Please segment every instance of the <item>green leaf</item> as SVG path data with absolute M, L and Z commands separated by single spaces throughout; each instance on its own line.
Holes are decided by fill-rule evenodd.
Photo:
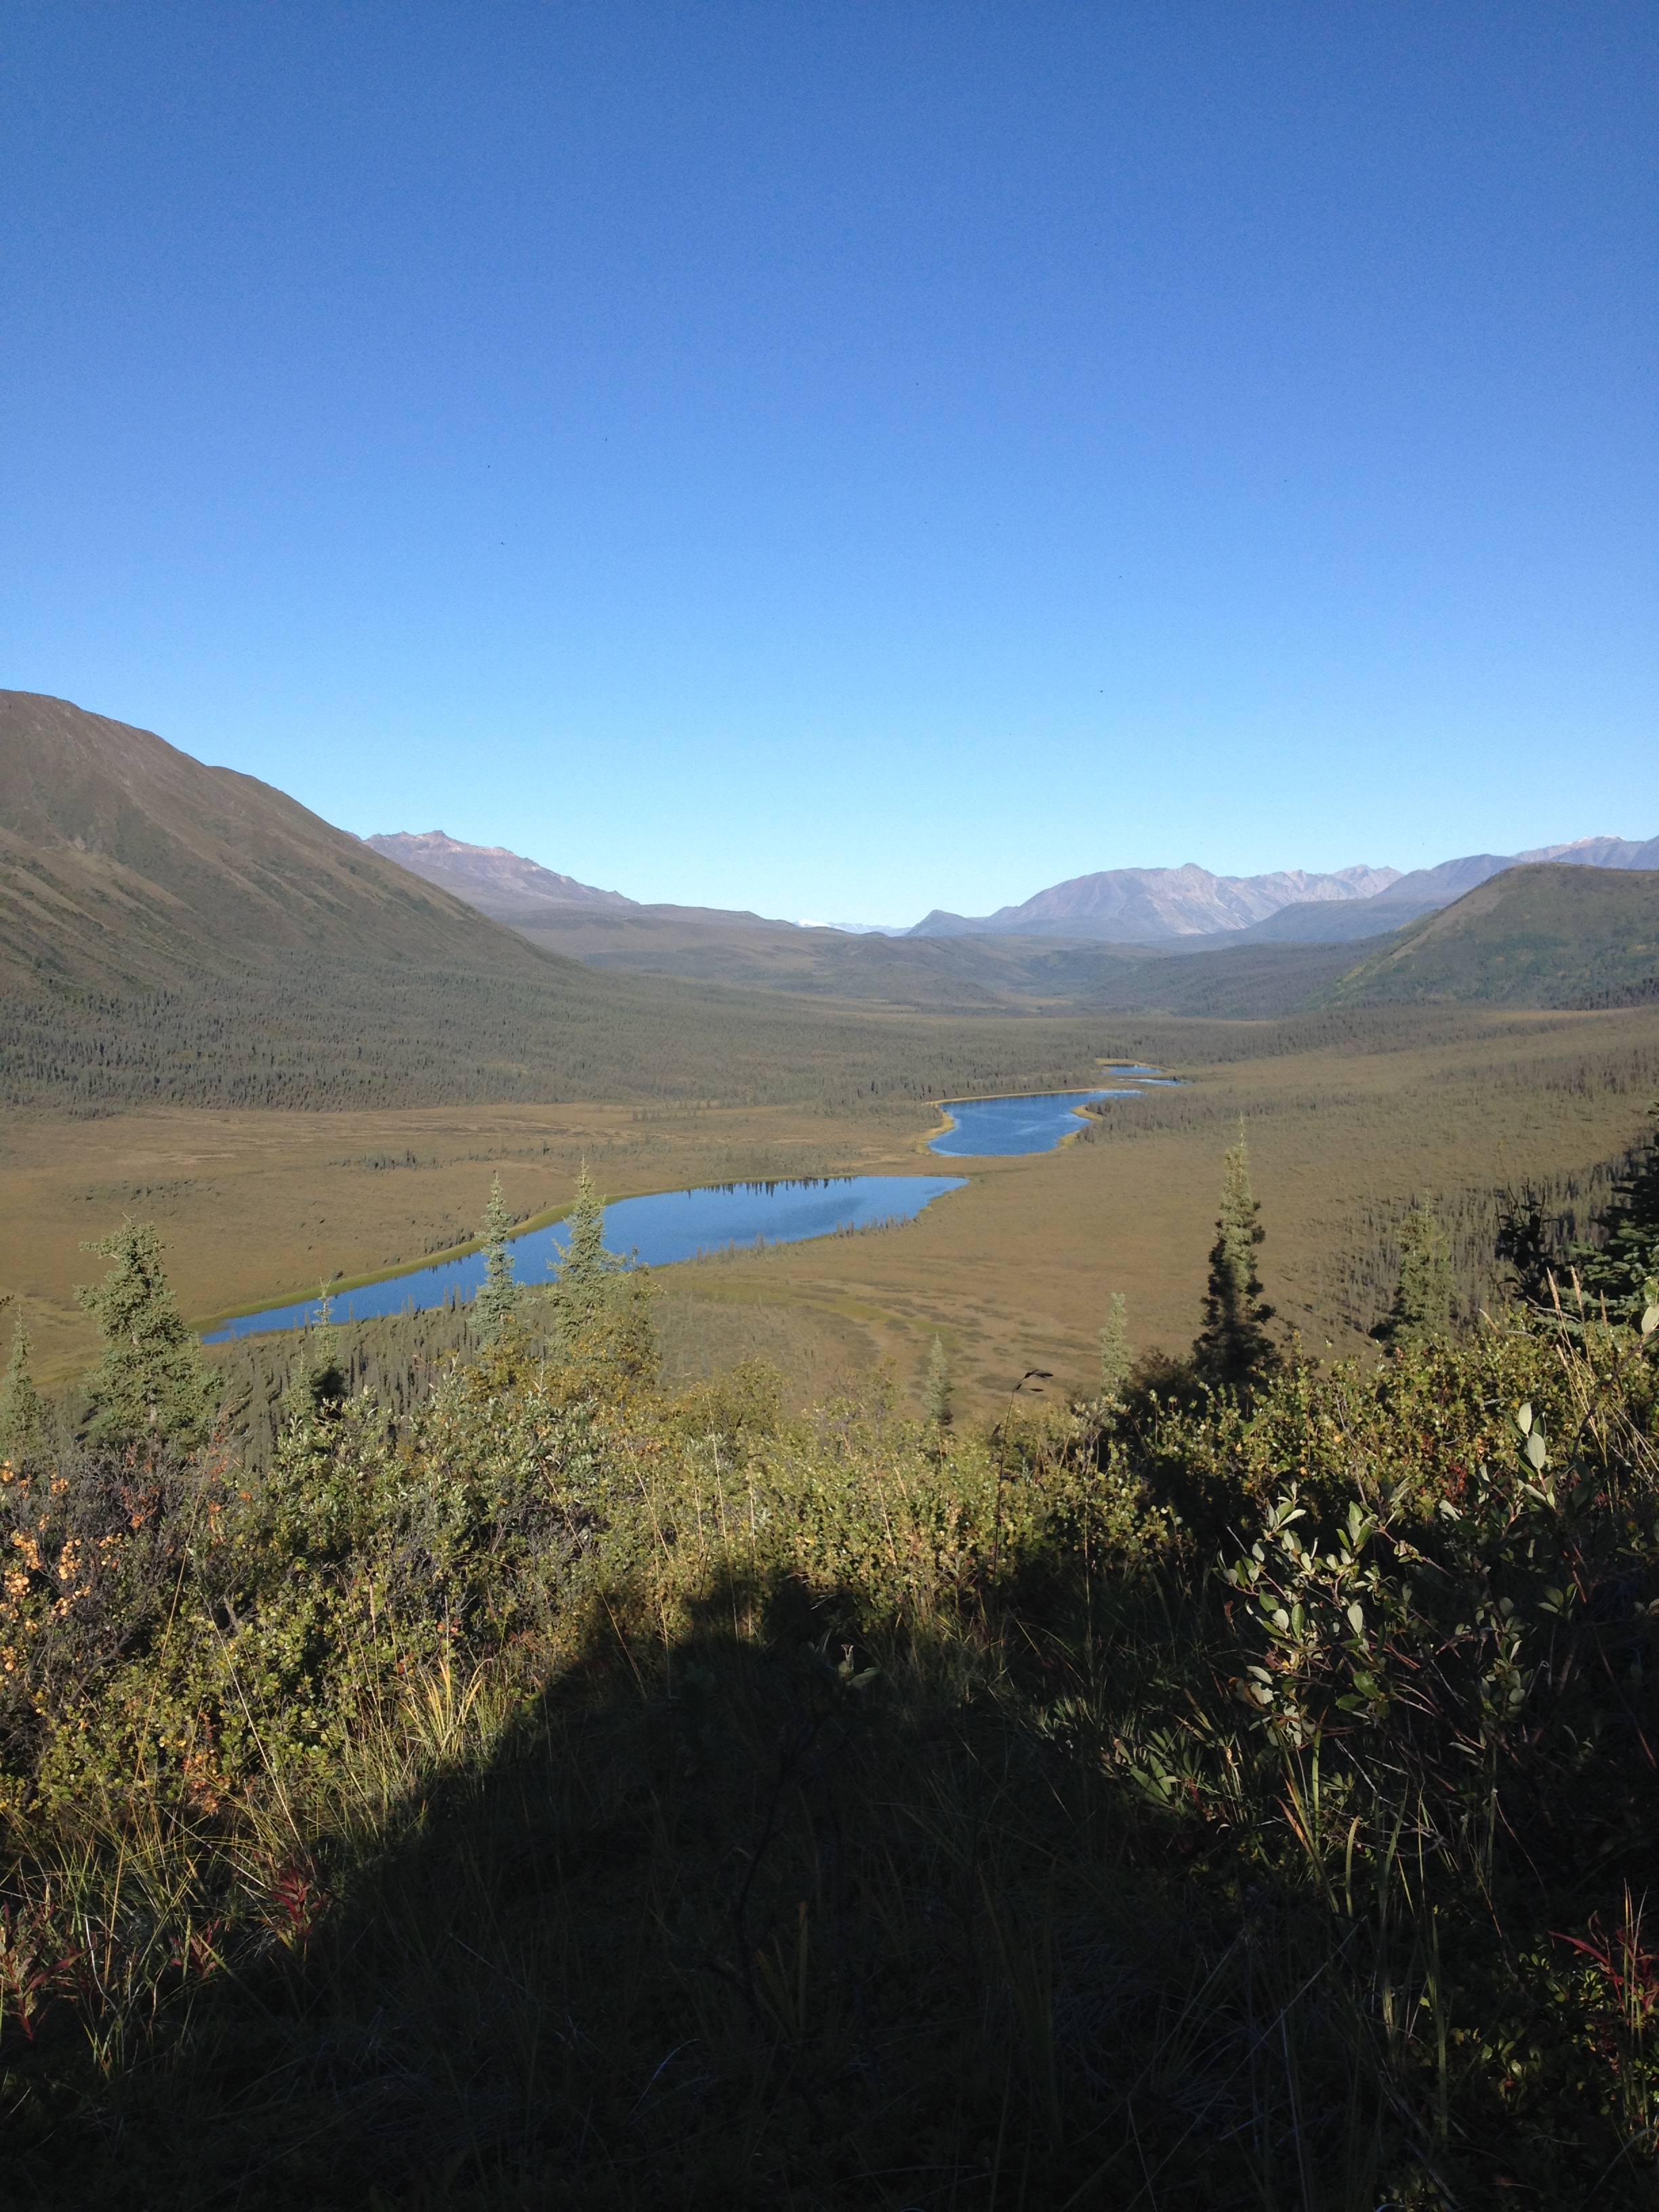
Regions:
M 1525 1455 L 1534 1469 L 1541 1471 L 1547 1465 L 1548 1457 L 1547 1444 L 1542 1430 L 1534 1430 L 1528 1436 L 1524 1449 Z

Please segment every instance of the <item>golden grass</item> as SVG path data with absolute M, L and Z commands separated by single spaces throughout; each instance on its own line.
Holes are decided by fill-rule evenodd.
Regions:
M 967 1401 L 991 1404 L 1030 1366 L 1053 1370 L 1054 1393 L 1091 1387 L 1097 1331 L 1111 1291 L 1127 1293 L 1133 1340 L 1179 1347 L 1195 1328 L 1224 1144 L 1242 1112 L 1268 1237 L 1261 1259 L 1268 1291 L 1315 1350 L 1356 1348 L 1337 1289 L 1337 1265 L 1367 1203 L 1517 1182 L 1604 1159 L 1632 1142 L 1659 1078 L 1659 1012 L 1486 1012 L 1361 1046 L 1302 1043 L 1276 1024 L 1136 1023 L 1136 1044 L 1189 1076 L 1186 1089 L 1111 1109 L 1110 1122 L 1054 1154 L 964 1164 L 971 1182 L 907 1227 L 691 1263 L 659 1274 L 663 1330 L 678 1373 L 756 1352 L 821 1379 L 890 1358 L 908 1390 L 937 1329 L 951 1349 Z M 497 1169 L 514 1213 L 528 1216 L 567 1204 L 583 1157 L 611 1198 L 699 1182 L 832 1172 L 959 1170 L 924 1149 L 934 1118 L 912 1106 L 843 1116 L 796 1108 L 662 1108 L 592 1103 L 315 1114 L 167 1109 L 80 1123 L 13 1116 L 0 1136 L 0 1290 L 20 1298 L 48 1382 L 88 1364 L 92 1338 L 71 1294 L 100 1264 L 77 1247 L 131 1213 L 159 1224 L 183 1310 L 198 1320 L 421 1257 L 469 1234 Z M 1182 1037 L 1195 1049 L 1201 1028 L 1205 1060 L 1182 1069 Z M 1103 1023 L 1102 1054 L 1123 1046 Z

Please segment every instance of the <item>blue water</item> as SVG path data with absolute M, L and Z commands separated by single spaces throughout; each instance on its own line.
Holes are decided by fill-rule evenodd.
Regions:
M 732 1246 L 793 1243 L 873 1224 L 914 1218 L 934 1199 L 964 1185 L 955 1176 L 865 1176 L 834 1179 L 707 1187 L 623 1200 L 605 1208 L 606 1247 L 647 1265 L 665 1265 Z M 484 1255 L 476 1252 L 339 1294 L 330 1300 L 333 1320 L 343 1322 L 470 1302 L 484 1282 Z M 518 1282 L 546 1285 L 569 1232 L 567 1222 L 522 1233 L 509 1243 Z M 204 1339 L 210 1344 L 254 1334 L 296 1328 L 320 1317 L 321 1300 L 314 1298 L 235 1318 Z
M 1139 1091 L 1104 1089 L 946 1102 L 944 1109 L 951 1118 L 954 1127 L 930 1140 L 930 1149 L 941 1155 L 960 1158 L 1028 1154 L 1055 1149 L 1067 1135 L 1076 1133 L 1083 1125 L 1078 1110 L 1087 1103 L 1103 1098 L 1139 1097 Z

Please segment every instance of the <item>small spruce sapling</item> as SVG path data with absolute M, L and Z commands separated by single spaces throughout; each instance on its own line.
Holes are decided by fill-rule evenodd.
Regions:
M 306 1422 L 337 1413 L 349 1390 L 349 1377 L 341 1363 L 338 1333 L 331 1319 L 331 1300 L 325 1287 L 319 1291 L 319 1311 L 317 1320 L 301 1330 L 295 1364 L 282 1403 L 288 1418 Z
M 204 1365 L 198 1340 L 180 1317 L 161 1260 L 161 1247 L 154 1224 L 128 1220 L 111 1237 L 82 1247 L 115 1261 L 100 1285 L 77 1287 L 76 1299 L 94 1318 L 103 1340 L 102 1357 L 88 1382 L 89 1408 L 82 1433 L 92 1444 L 118 1447 L 143 1443 L 153 1452 L 165 1441 L 187 1451 L 206 1441 L 218 1392 Z
M 1126 1296 L 1121 1291 L 1112 1293 L 1107 1319 L 1100 1336 L 1102 1398 L 1109 1402 L 1121 1402 L 1133 1369 L 1133 1358 L 1127 1334 Z
M 3 1378 L 0 1382 L 0 1449 L 19 1455 L 40 1443 L 47 1409 L 33 1381 L 30 1357 L 32 1343 L 20 1314 L 15 1325 L 11 1357 Z
M 940 1432 L 951 1425 L 952 1416 L 952 1381 L 951 1359 L 939 1335 L 934 1334 L 927 1364 L 923 1390 L 924 1419 L 929 1426 Z
M 514 1280 L 514 1261 L 506 1243 L 512 1222 L 502 1195 L 499 1173 L 493 1178 L 489 1199 L 479 1232 L 484 1248 L 485 1280 L 475 1300 L 474 1314 L 482 1338 L 487 1345 L 498 1341 L 512 1325 L 520 1304 L 520 1289 Z
M 1449 1336 L 1456 1314 L 1454 1281 L 1449 1249 L 1434 1209 L 1425 1200 L 1415 1201 L 1402 1222 L 1400 1239 L 1401 1258 L 1397 1287 L 1389 1315 L 1370 1332 L 1375 1339 L 1403 1353 Z
M 1616 1185 L 1613 1200 L 1600 1218 L 1604 1241 L 1600 1249 L 1581 1246 L 1574 1254 L 1586 1298 L 1604 1308 L 1610 1320 L 1639 1327 L 1655 1302 L 1654 1285 L 1659 1279 L 1659 1102 L 1648 1109 L 1656 1125 L 1641 1166 Z
M 557 1272 L 553 1299 L 562 1328 L 573 1333 L 606 1304 L 614 1277 L 625 1265 L 620 1256 L 605 1250 L 604 1241 L 604 1203 L 582 1162 L 574 1200 L 569 1217 L 569 1231 L 561 1260 L 554 1263 Z
M 1265 1327 L 1276 1310 L 1261 1298 L 1262 1285 L 1255 1273 L 1255 1252 L 1266 1236 L 1258 1218 L 1260 1206 L 1252 1194 L 1243 1121 L 1237 1142 L 1225 1155 L 1223 1197 L 1216 1243 L 1211 1250 L 1208 1286 L 1204 1304 L 1204 1326 L 1194 1345 L 1193 1366 L 1200 1379 L 1213 1388 L 1231 1390 L 1248 1411 L 1258 1390 L 1279 1369 L 1281 1358 Z

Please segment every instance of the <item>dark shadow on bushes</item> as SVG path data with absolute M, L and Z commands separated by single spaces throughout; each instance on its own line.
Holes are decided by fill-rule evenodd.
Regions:
M 1387 2179 L 1415 2176 L 1422 2203 L 1441 2203 L 1423 2162 L 1433 2124 L 1400 2106 L 1376 2051 L 1353 1925 L 1233 1860 L 1178 1787 L 1109 1771 L 1088 1739 L 1089 1662 L 1053 1582 L 1051 1632 L 1012 1639 L 1047 1702 L 1010 1698 L 999 1631 L 866 1645 L 844 1627 L 854 1607 L 783 1581 L 714 1589 L 668 1647 L 623 1634 L 618 1609 L 598 1601 L 581 1662 L 520 1716 L 487 1767 L 451 1771 L 399 1813 L 370 1853 L 319 1873 L 333 1898 L 256 1969 L 209 1978 L 191 2001 L 163 2008 L 143 2061 L 100 2083 L 68 2010 L 11 2056 L 14 2120 L 27 2076 L 27 2136 L 13 2128 L 11 2202 L 21 2206 L 361 2207 L 821 2208 L 1315 2205 L 1373 2212 Z

